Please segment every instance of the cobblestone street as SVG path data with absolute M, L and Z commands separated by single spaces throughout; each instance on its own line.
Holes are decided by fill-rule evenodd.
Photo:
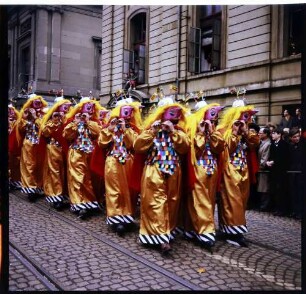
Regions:
M 267 213 L 247 211 L 247 217 L 249 232 L 246 237 L 249 242 L 249 248 L 236 247 L 223 241 L 217 241 L 213 254 L 180 236 L 174 241 L 171 255 L 165 257 L 157 250 L 144 247 L 137 242 L 138 232 L 130 232 L 121 237 L 109 230 L 105 222 L 104 212 L 83 222 L 68 210 L 58 212 L 50 208 L 43 198 L 34 203 L 30 203 L 21 192 L 10 193 L 9 204 L 10 213 L 9 224 L 10 235 L 9 274 L 9 291 L 20 290 L 44 290 L 48 289 L 75 290 L 218 290 L 301 290 L 301 222 L 293 219 L 277 217 Z M 26 264 L 20 254 L 27 258 Z M 43 283 L 47 276 L 49 284 Z M 28 262 L 33 266 L 25 266 Z M 41 277 L 36 273 L 40 271 Z

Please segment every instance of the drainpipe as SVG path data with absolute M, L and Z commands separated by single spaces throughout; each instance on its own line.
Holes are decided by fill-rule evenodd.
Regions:
M 111 48 L 110 65 L 110 97 L 112 97 L 111 94 L 112 93 L 113 79 L 112 74 L 113 76 L 113 57 L 114 39 L 114 5 L 112 5 L 111 14 Z
M 272 120 L 271 119 L 271 100 L 272 82 L 272 64 L 271 60 L 272 48 L 272 10 L 273 8 L 271 4 L 270 6 L 270 41 L 269 48 L 269 60 L 268 77 L 269 86 L 268 91 L 268 121 Z
M 180 58 L 181 52 L 180 48 L 181 38 L 181 17 L 182 7 L 180 4 L 178 7 L 178 33 L 177 50 L 177 70 L 176 87 L 177 85 L 176 99 L 177 101 L 177 96 L 179 92 L 180 94 L 180 85 L 179 81 L 180 77 Z
M 185 82 L 184 89 L 185 87 L 184 93 L 185 97 L 187 93 L 187 81 L 188 65 L 188 27 L 189 11 L 189 5 L 187 5 L 186 16 L 186 27 L 187 27 L 186 31 L 186 35 L 187 45 L 185 57 L 186 58 L 185 61 L 185 76 L 184 78 Z

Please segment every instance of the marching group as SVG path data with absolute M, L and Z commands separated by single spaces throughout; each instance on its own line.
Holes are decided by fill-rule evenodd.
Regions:
M 196 104 L 194 113 L 168 96 L 161 99 L 154 111 L 142 120 L 142 107 L 140 103 L 125 99 L 118 101 L 115 108 L 108 110 L 102 107 L 97 101 L 84 97 L 76 106 L 63 97 L 57 98 L 54 105 L 48 109 L 47 103 L 42 96 L 32 95 L 19 111 L 9 104 L 9 165 L 10 187 L 14 189 L 21 189 L 31 202 L 43 196 L 57 211 L 67 207 L 81 219 L 85 219 L 94 213 L 99 213 L 104 208 L 106 212 L 106 223 L 121 236 L 127 231 L 134 228 L 137 205 L 140 204 L 140 217 L 139 242 L 147 245 L 158 246 L 164 255 L 171 250 L 171 242 L 177 234 L 183 233 L 185 237 L 196 241 L 209 251 L 215 245 L 217 233 L 229 243 L 239 246 L 248 246 L 244 234 L 248 232 L 245 215 L 251 184 L 251 179 L 255 177 L 257 156 L 261 133 L 250 127 L 253 115 L 257 112 L 254 107 L 246 105 L 239 98 L 232 106 L 225 110 L 218 104 L 201 101 Z M 216 193 L 218 196 L 218 229 L 215 222 Z M 223 113 L 218 123 L 219 112 Z

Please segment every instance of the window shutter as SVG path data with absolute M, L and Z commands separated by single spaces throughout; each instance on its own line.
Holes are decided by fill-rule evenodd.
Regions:
M 140 84 L 144 84 L 145 82 L 145 49 L 146 49 L 145 45 L 139 45 L 139 62 L 138 79 L 138 83 Z
M 214 20 L 213 29 L 213 35 L 212 54 L 212 60 L 211 67 L 213 70 L 220 69 L 220 53 L 221 43 L 220 45 L 221 39 L 221 21 L 220 19 L 216 19 Z
M 129 70 L 130 68 L 134 69 L 134 55 L 133 51 L 132 51 L 125 49 L 124 50 L 123 55 L 124 53 L 123 60 L 123 73 L 124 77 L 129 74 Z
M 199 73 L 200 71 L 200 62 L 201 42 L 200 44 L 201 38 L 201 29 L 199 28 L 195 28 L 191 27 L 189 32 L 188 53 L 188 71 L 192 73 Z

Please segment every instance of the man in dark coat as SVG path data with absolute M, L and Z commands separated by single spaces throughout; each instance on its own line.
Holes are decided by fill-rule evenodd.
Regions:
M 288 208 L 289 200 L 287 194 L 287 186 L 288 178 L 287 180 L 288 157 L 288 143 L 282 139 L 282 134 L 283 132 L 281 128 L 278 128 L 272 132 L 272 143 L 270 147 L 270 154 L 269 159 L 266 164 L 270 168 L 271 172 L 271 195 L 272 204 L 274 207 L 274 215 L 284 216 L 289 213 Z

